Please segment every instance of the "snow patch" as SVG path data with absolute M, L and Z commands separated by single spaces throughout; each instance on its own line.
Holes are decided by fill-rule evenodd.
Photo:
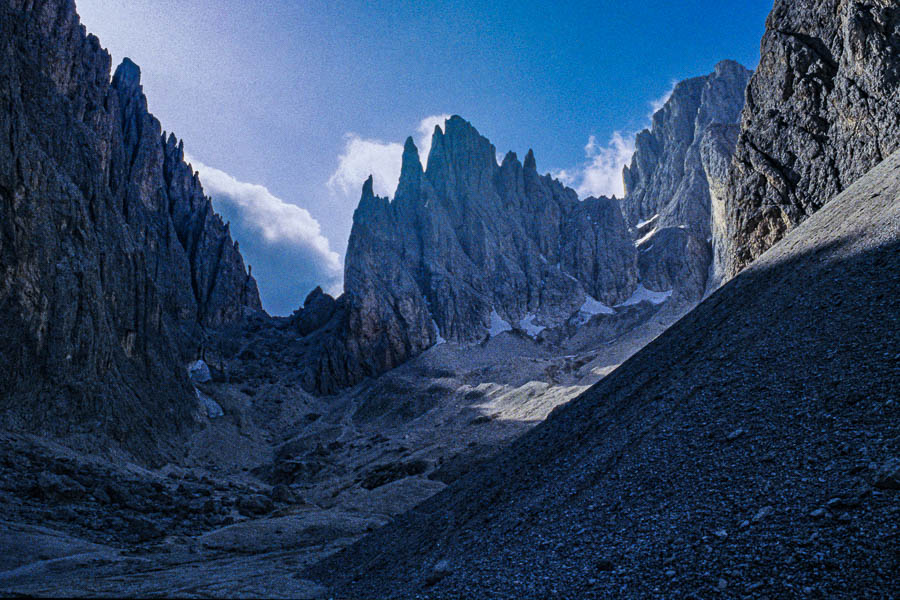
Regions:
M 672 294 L 674 290 L 670 290 L 663 292 L 658 292 L 647 289 L 642 283 L 638 287 L 630 298 L 616 307 L 623 307 L 636 305 L 644 301 L 657 305 L 664 303 Z
M 638 223 L 636 226 L 637 229 L 640 229 L 654 222 L 659 216 L 659 214 L 656 214 L 644 221 Z
M 489 333 L 492 338 L 504 332 L 512 331 L 512 326 L 506 321 L 502 319 L 495 309 L 492 309 L 490 317 L 490 324 Z
M 654 227 L 651 231 L 641 238 L 635 242 L 635 246 L 639 246 L 645 243 L 651 239 L 657 232 L 658 228 Z
M 546 327 L 537 325 L 533 322 L 536 317 L 534 314 L 530 314 L 519 321 L 519 325 L 529 336 L 534 337 L 538 336 Z
M 582 325 L 588 322 L 593 316 L 601 314 L 615 314 L 615 311 L 601 302 L 589 295 L 586 295 L 585 301 L 579 310 L 578 317 L 578 324 Z
M 580 309 L 580 312 L 592 316 L 600 314 L 615 314 L 615 311 L 601 302 L 589 295 L 587 295 L 584 303 Z
M 434 319 L 432 319 L 432 324 L 436 332 L 437 339 L 434 345 L 438 345 L 446 343 L 446 339 L 442 337 L 438 325 Z

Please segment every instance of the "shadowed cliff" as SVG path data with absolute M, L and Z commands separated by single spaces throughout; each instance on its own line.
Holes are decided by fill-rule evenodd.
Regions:
M 159 122 L 148 112 L 137 66 L 126 58 L 110 82 L 110 58 L 94 36 L 86 35 L 71 0 L 5 1 L 0 4 L 0 162 L 0 377 L 0 405 L 4 427 L 58 436 L 79 447 L 108 451 L 119 445 L 151 461 L 190 427 L 197 400 L 187 381 L 184 366 L 201 348 L 205 330 L 241 319 L 246 311 L 261 310 L 257 289 L 225 225 L 213 211 L 195 174 L 183 160 L 183 144 L 162 132 Z

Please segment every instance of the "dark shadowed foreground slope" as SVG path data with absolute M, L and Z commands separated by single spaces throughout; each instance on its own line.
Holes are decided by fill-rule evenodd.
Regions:
M 797 228 L 749 268 L 588 392 L 561 409 L 487 465 L 347 551 L 313 569 L 312 574 L 333 585 L 340 597 L 534 597 L 553 596 L 709 597 L 721 591 L 724 597 L 894 597 L 900 593 L 898 539 L 900 532 L 900 282 L 900 154 L 895 154 Z

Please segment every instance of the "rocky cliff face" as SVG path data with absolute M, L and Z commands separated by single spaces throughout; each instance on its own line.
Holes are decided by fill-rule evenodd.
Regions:
M 426 170 L 411 139 L 406 141 L 400 182 L 393 201 L 373 195 L 371 180 L 365 184 L 362 199 L 354 217 L 345 270 L 348 342 L 363 360 L 366 373 L 377 373 L 396 365 L 432 346 L 440 338 L 460 342 L 472 342 L 511 328 L 534 331 L 564 323 L 589 297 L 611 306 L 627 300 L 638 286 L 636 252 L 616 200 L 594 197 L 580 203 L 575 193 L 550 177 L 538 175 L 533 154 L 529 152 L 523 164 L 512 152 L 498 166 L 494 146 L 459 116 L 447 120 L 444 131 L 436 127 Z
M 728 236 L 735 244 L 727 253 L 727 269 L 733 276 L 797 225 L 900 146 L 900 6 L 893 0 L 777 0 L 768 20 L 759 68 L 750 84 L 733 169 L 728 181 L 727 208 Z
M 718 127 L 738 124 L 744 103 L 744 94 L 752 72 L 734 61 L 722 61 L 711 75 L 684 80 L 676 85 L 668 101 L 653 116 L 651 129 L 641 132 L 636 139 L 634 156 L 631 165 L 624 170 L 626 196 L 623 207 L 630 226 L 656 218 L 658 228 L 684 227 L 701 236 L 709 233 L 710 215 L 708 186 L 702 150 L 704 138 L 716 134 L 710 131 Z
M 346 265 L 346 292 L 352 298 L 367 299 L 373 292 L 417 299 L 409 307 L 394 303 L 402 321 L 428 328 L 433 318 L 443 338 L 459 341 L 474 341 L 483 338 L 500 319 L 512 325 L 531 315 L 547 326 L 566 318 L 590 295 L 611 306 L 628 298 L 637 285 L 634 248 L 615 201 L 603 198 L 580 202 L 574 192 L 549 177 L 539 175 L 531 152 L 522 164 L 512 152 L 498 166 L 494 147 L 462 118 L 449 118 L 443 131 L 436 129 L 426 171 L 411 140 L 407 141 L 400 184 L 393 201 L 374 197 L 368 185 L 354 219 Z M 423 321 L 414 316 L 420 309 L 428 312 Z
M 606 311 L 627 302 L 671 298 L 684 312 L 697 303 L 705 292 L 712 262 L 710 181 L 721 182 L 731 158 L 744 91 L 750 72 L 729 61 L 718 64 L 713 74 L 681 83 L 654 120 L 653 128 L 638 135 L 636 156 L 624 175 L 629 193 L 624 200 L 591 197 L 580 202 L 575 193 L 547 175 L 540 175 L 530 150 L 523 163 L 511 152 L 497 165 L 495 146 L 457 115 L 435 130 L 425 168 L 411 138 L 405 143 L 399 184 L 393 200 L 374 196 L 371 180 L 366 183 L 354 220 L 345 265 L 345 294 L 336 302 L 314 293 L 294 318 L 295 326 L 304 337 L 300 342 L 305 388 L 326 394 L 399 365 L 444 339 L 468 344 L 511 329 L 532 335 L 569 323 L 581 312 Z
M 260 307 L 257 290 L 225 225 L 213 211 L 194 172 L 184 163 L 182 143 L 162 132 L 158 121 L 148 112 L 137 66 L 126 59 L 110 82 L 110 59 L 95 37 L 86 35 L 71 0 L 0 1 L 0 128 L 0 328 L 0 393 L 3 425 L 63 435 L 89 446 L 105 446 L 110 439 L 137 451 L 149 451 L 189 420 L 192 394 L 184 374 L 184 362 L 198 350 L 205 327 L 224 325 Z
M 399 365 L 442 340 L 468 343 L 514 329 L 536 336 L 544 328 L 565 324 L 584 304 L 613 306 L 627 300 L 638 289 L 637 254 L 616 199 L 592 198 L 580 202 L 574 192 L 548 176 L 539 175 L 531 151 L 523 163 L 511 152 L 498 166 L 494 146 L 458 115 L 435 130 L 426 169 L 411 138 L 405 144 L 400 181 L 393 200 L 375 196 L 369 179 L 356 212 L 345 264 L 345 294 L 334 303 L 319 293 L 313 294 L 292 320 L 305 337 L 300 341 L 304 388 L 326 394 Z
M 631 165 L 623 171 L 626 193 L 622 205 L 629 225 L 638 233 L 642 259 L 642 278 L 661 289 L 672 289 L 673 281 L 688 276 L 693 283 L 691 297 L 701 296 L 711 270 L 710 282 L 718 281 L 717 269 L 710 270 L 710 245 L 717 246 L 723 242 L 720 189 L 734 148 L 736 129 L 744 103 L 745 90 L 752 72 L 734 61 L 722 61 L 709 76 L 688 79 L 676 85 L 670 98 L 653 117 L 651 129 L 641 132 L 636 139 L 636 149 Z M 660 260 L 665 260 L 670 266 L 661 267 Z

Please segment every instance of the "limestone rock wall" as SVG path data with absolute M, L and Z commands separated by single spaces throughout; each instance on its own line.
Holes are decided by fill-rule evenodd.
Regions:
M 706 290 L 716 288 L 722 279 L 721 259 L 713 261 L 711 255 L 719 256 L 728 242 L 724 233 L 722 187 L 728 171 L 736 140 L 735 135 L 744 101 L 745 90 L 752 72 L 733 61 L 721 61 L 710 75 L 686 80 L 676 85 L 669 99 L 653 117 L 651 129 L 641 132 L 636 139 L 636 150 L 630 166 L 623 171 L 626 195 L 622 203 L 624 213 L 639 240 L 641 276 L 649 290 L 666 291 L 679 282 L 684 296 L 695 301 L 700 299 Z
M 761 63 L 749 86 L 732 173 L 728 179 L 726 205 L 728 236 L 734 245 L 726 258 L 728 275 L 734 275 L 862 175 L 900 147 L 900 6 L 895 0 L 778 0 L 769 16 L 761 50 Z

